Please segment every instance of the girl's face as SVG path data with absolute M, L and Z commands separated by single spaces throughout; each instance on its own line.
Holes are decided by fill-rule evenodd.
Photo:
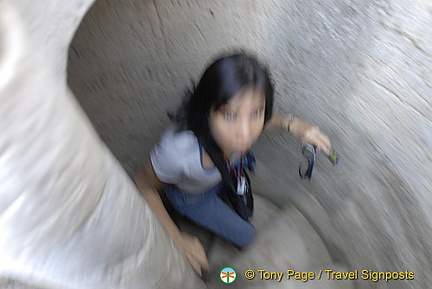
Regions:
M 241 91 L 229 100 L 228 104 L 222 105 L 216 112 L 212 109 L 210 113 L 209 122 L 211 133 L 216 142 L 225 154 L 228 156 L 234 153 L 245 153 L 258 138 L 262 131 L 264 126 L 265 98 L 263 93 L 255 91 L 252 87 Z

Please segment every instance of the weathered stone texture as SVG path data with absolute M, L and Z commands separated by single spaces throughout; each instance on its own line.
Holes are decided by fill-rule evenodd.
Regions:
M 270 66 L 277 88 L 276 111 L 293 112 L 316 124 L 332 138 L 335 148 L 341 155 L 340 167 L 334 169 L 320 153 L 311 183 L 302 183 L 297 176 L 297 164 L 301 157 L 298 142 L 289 136 L 264 134 L 254 149 L 259 158 L 258 173 L 254 180 L 258 191 L 281 206 L 292 202 L 307 216 L 325 241 L 334 259 L 354 269 L 393 270 L 412 270 L 417 275 L 414 281 L 382 282 L 356 281 L 357 288 L 427 288 L 431 282 L 432 212 L 431 179 L 432 161 L 430 154 L 432 147 L 431 101 L 432 87 L 432 2 L 424 0 L 380 1 L 354 0 L 340 1 L 240 1 L 119 1 L 100 0 L 95 3 L 76 34 L 70 50 L 69 83 L 102 137 L 130 173 L 134 166 L 148 158 L 148 153 L 167 123 L 166 110 L 174 109 L 181 101 L 183 93 L 199 75 L 214 55 L 230 49 L 242 47 L 254 52 Z

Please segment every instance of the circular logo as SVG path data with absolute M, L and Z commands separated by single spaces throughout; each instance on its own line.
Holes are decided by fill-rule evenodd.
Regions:
M 229 284 L 235 281 L 236 277 L 236 271 L 231 267 L 224 267 L 220 272 L 220 278 L 224 283 Z

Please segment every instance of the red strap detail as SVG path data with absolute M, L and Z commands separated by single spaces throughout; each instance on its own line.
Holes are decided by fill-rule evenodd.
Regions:
M 240 180 L 241 176 L 242 169 L 243 163 L 243 155 L 240 156 L 240 167 L 239 171 L 236 171 L 234 167 L 231 163 L 228 157 L 227 158 L 225 154 L 224 157 L 229 166 L 231 170 L 234 174 L 238 181 Z

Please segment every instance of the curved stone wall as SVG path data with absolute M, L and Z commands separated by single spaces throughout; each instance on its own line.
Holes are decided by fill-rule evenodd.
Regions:
M 206 65 L 215 54 L 234 48 L 246 48 L 258 54 L 271 68 L 277 87 L 276 111 L 294 113 L 309 121 L 317 124 L 330 135 L 341 158 L 340 166 L 333 169 L 323 155 L 319 156 L 313 179 L 310 183 L 302 183 L 297 176 L 297 165 L 301 157 L 299 143 L 287 135 L 264 135 L 254 148 L 258 157 L 258 173 L 254 180 L 257 191 L 281 206 L 292 203 L 303 212 L 322 237 L 336 262 L 341 262 L 351 269 L 383 271 L 414 271 L 415 281 L 376 282 L 360 280 L 354 283 L 359 288 L 426 288 L 431 281 L 431 209 L 432 205 L 430 172 L 432 164 L 429 151 L 432 145 L 431 104 L 431 88 L 432 36 L 430 32 L 432 4 L 428 1 L 299 1 L 139 1 L 117 2 L 98 0 L 83 21 L 71 45 L 69 68 L 69 84 L 103 139 L 130 173 L 137 164 L 146 160 L 150 149 L 167 123 L 166 110 L 175 108 L 180 102 L 184 91 L 200 74 Z
M 45 288 L 175 288 L 180 283 L 185 288 L 205 288 L 204 284 L 182 257 L 146 204 L 125 172 L 99 138 L 66 85 L 66 58 L 69 42 L 85 10 L 79 10 L 75 3 L 46 1 L 43 15 L 25 14 L 30 11 L 38 12 L 23 3 L 0 2 L 0 118 L 0 287 L 4 288 L 2 284 L 2 278 L 9 278 Z M 53 25 L 58 28 L 64 27 L 66 31 L 52 29 Z M 14 283 L 13 288 L 22 288 L 20 283 Z
M 432 22 L 432 4 L 425 0 L 406 1 L 321 1 L 317 2 L 289 1 L 123 1 L 98 0 L 85 17 L 70 46 L 68 62 L 66 52 L 76 28 L 92 1 L 58 1 L 3 0 L 16 6 L 28 32 L 26 47 L 37 60 L 30 66 L 39 73 L 30 74 L 32 87 L 27 94 L 12 89 L 7 77 L 0 79 L 2 123 L 0 152 L 2 184 L 13 185 L 14 191 L 2 190 L 1 207 L 13 204 L 5 197 L 23 193 L 44 205 L 41 190 L 22 190 L 19 176 L 38 182 L 39 178 L 32 178 L 28 165 L 18 166 L 21 170 L 11 170 L 5 163 L 11 137 L 25 133 L 18 119 L 7 104 L 22 99 L 29 111 L 26 120 L 32 115 L 48 116 L 39 113 L 41 107 L 52 107 L 59 102 L 66 110 L 53 112 L 53 128 L 65 121 L 75 129 L 84 131 L 95 150 L 95 155 L 107 154 L 88 165 L 99 164 L 116 177 L 114 183 L 125 190 L 123 196 L 138 207 L 133 211 L 156 231 L 160 228 L 139 202 L 129 180 L 97 140 L 84 117 L 75 106 L 65 85 L 65 71 L 68 64 L 68 82 L 102 139 L 129 172 L 146 159 L 150 149 L 167 123 L 166 110 L 173 109 L 180 103 L 183 92 L 200 74 L 205 65 L 216 53 L 236 48 L 246 48 L 254 52 L 271 67 L 277 87 L 276 111 L 295 113 L 319 126 L 330 135 L 341 158 L 340 166 L 334 169 L 320 154 L 311 183 L 302 183 L 297 176 L 297 164 L 301 158 L 299 144 L 291 136 L 276 134 L 263 136 L 254 148 L 258 159 L 258 174 L 254 177 L 255 191 L 282 207 L 293 203 L 315 227 L 335 261 L 352 270 L 413 271 L 416 279 L 409 281 L 374 282 L 370 280 L 352 281 L 356 288 L 428 288 L 431 281 L 432 214 L 431 179 L 432 160 L 429 155 L 432 144 L 431 102 Z M 7 248 L 12 243 L 16 253 L 26 243 L 13 243 L 2 234 L 1 270 L 22 278 L 33 276 L 35 282 L 66 283 L 73 287 L 85 279 L 64 271 L 53 280 L 53 267 L 43 267 L 61 260 L 59 240 L 75 229 L 66 225 L 56 232 L 49 222 L 43 229 L 53 235 L 34 234 L 41 243 L 39 256 L 41 276 L 22 267 L 35 252 L 21 251 L 18 263 L 12 269 L 8 260 L 18 260 Z M 1 230 L 19 234 L 27 230 L 22 222 L 13 220 L 39 220 L 24 217 L 13 210 L 1 215 Z M 138 272 L 133 278 L 117 278 L 112 284 L 127 286 L 148 283 L 149 277 Z M 176 252 L 168 251 L 173 268 L 185 268 Z M 191 288 L 200 283 L 189 270 L 184 269 Z M 97 275 L 96 269 L 88 279 L 97 282 L 114 275 Z M 132 254 L 140 259 L 127 264 L 133 266 L 146 260 L 143 254 Z M 26 153 L 18 153 L 17 162 L 31 160 Z M 40 84 L 46 81 L 54 88 L 43 91 Z M 59 207 L 47 207 L 61 219 Z M 19 137 L 21 148 L 32 138 Z M 22 213 L 38 212 L 38 207 L 32 206 Z M 100 169 L 90 169 L 83 177 L 89 177 Z M 98 173 L 99 185 L 108 179 Z M 51 248 L 52 255 L 41 255 L 46 248 Z M 40 99 L 48 99 L 49 106 L 42 106 Z M 39 177 L 51 171 L 36 170 Z M 68 115 L 80 116 L 68 123 Z M 155 249 L 172 248 L 170 243 Z M 25 67 L 20 65 L 19 73 L 26 73 Z M 173 283 L 182 277 L 171 275 Z M 0 57 L 8 51 L 0 48 Z M 124 249 L 138 248 L 136 243 Z M 29 102 L 32 93 L 39 95 Z M 66 128 L 60 132 L 70 136 Z M 49 256 L 51 263 L 42 261 Z M 92 191 L 97 196 L 98 188 Z

